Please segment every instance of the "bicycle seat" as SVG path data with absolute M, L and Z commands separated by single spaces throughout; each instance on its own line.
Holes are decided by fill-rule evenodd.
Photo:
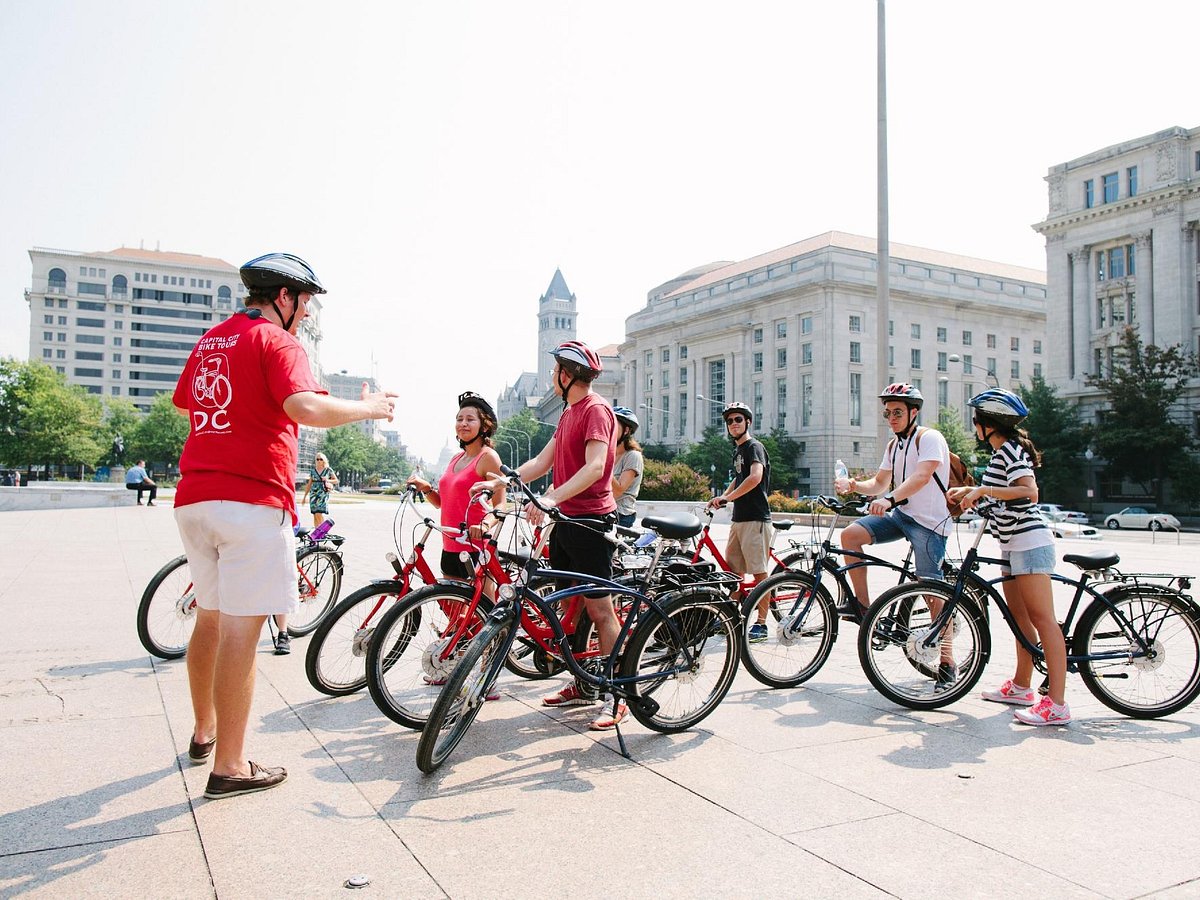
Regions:
M 791 529 L 795 523 L 794 520 L 787 520 L 785 521 L 773 521 L 771 524 L 774 531 L 786 531 Z
M 527 565 L 531 558 L 531 554 L 523 552 L 511 552 L 498 549 L 497 554 L 503 561 L 523 568 Z
M 1070 563 L 1085 571 L 1095 571 L 1115 567 L 1120 561 L 1119 555 L 1110 551 L 1091 551 L 1093 552 L 1064 554 L 1063 558 L 1064 562 Z
M 312 531 L 311 527 L 300 525 L 293 529 L 295 536 L 299 538 L 307 536 Z
M 673 539 L 686 539 L 696 536 L 702 530 L 702 524 L 697 517 L 689 513 L 675 513 L 661 516 L 649 516 L 642 519 L 642 525 L 655 531 L 663 537 Z

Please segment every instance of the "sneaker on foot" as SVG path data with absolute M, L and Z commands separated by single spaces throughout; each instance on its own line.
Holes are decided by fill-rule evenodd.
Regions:
M 768 640 L 768 630 L 765 623 L 756 623 L 751 626 L 748 633 L 748 639 L 750 643 L 758 643 Z
M 935 677 L 935 691 L 946 690 L 957 680 L 958 674 L 957 666 L 953 663 L 941 662 L 938 667 L 937 673 Z
M 1059 705 L 1054 703 L 1049 697 L 1042 697 L 1032 708 L 1014 710 L 1014 716 L 1021 723 L 1034 726 L 1061 725 L 1068 724 L 1071 720 L 1070 708 L 1065 704 Z
M 557 693 L 543 698 L 542 702 L 545 707 L 561 707 L 594 704 L 598 698 L 586 696 L 579 688 L 577 684 L 572 683 Z
M 1033 706 L 1036 698 L 1033 690 L 1028 687 L 1019 687 L 1010 679 L 1004 682 L 998 689 L 986 690 L 981 693 L 982 700 L 1019 706 Z
M 290 654 L 290 636 L 287 631 L 281 631 L 276 634 L 274 641 L 274 651 L 275 655 L 286 655 Z
M 592 721 L 588 729 L 596 731 L 613 729 L 628 716 L 628 708 L 626 702 L 619 702 L 615 717 L 611 712 L 603 714 Z
M 251 772 L 250 776 L 223 776 L 213 773 L 209 776 L 204 796 L 208 799 L 218 799 L 270 789 L 284 782 L 287 776 L 286 770 L 281 767 L 263 767 L 252 761 L 249 764 Z

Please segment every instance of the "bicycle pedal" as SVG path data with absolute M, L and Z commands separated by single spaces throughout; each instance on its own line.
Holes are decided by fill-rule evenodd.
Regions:
M 651 697 L 641 695 L 627 697 L 627 703 L 631 706 L 636 708 L 642 714 L 649 717 L 655 716 L 660 711 L 660 704 Z

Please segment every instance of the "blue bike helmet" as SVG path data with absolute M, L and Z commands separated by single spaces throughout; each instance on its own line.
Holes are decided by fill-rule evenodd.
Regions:
M 1016 426 L 1030 414 L 1028 408 L 1018 395 L 1008 390 L 1000 388 L 991 388 L 969 399 L 968 405 L 1001 425 Z
M 622 406 L 614 405 L 613 410 L 618 421 L 630 428 L 631 434 L 637 431 L 640 426 L 640 422 L 634 412 L 629 408 Z

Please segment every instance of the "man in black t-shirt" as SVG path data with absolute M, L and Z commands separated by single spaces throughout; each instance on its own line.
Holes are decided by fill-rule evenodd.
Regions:
M 733 402 L 722 411 L 728 435 L 735 445 L 733 460 L 733 479 L 723 493 L 708 502 L 714 509 L 733 501 L 732 524 L 726 548 L 726 559 L 732 571 L 752 577 L 751 589 L 767 576 L 773 534 L 768 497 L 770 465 L 766 451 L 762 444 L 750 435 L 753 413 L 744 403 Z M 765 599 L 758 611 L 757 622 L 749 628 L 749 641 L 756 642 L 766 640 L 768 635 L 765 622 L 768 604 Z

